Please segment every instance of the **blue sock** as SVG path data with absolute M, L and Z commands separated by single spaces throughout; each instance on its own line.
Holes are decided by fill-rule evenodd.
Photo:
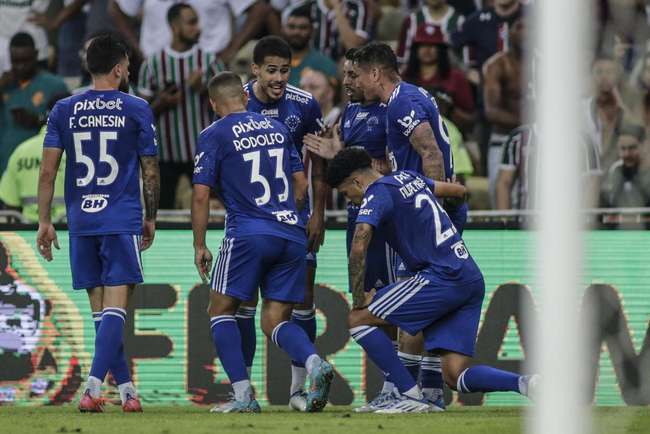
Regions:
M 422 357 L 421 355 L 411 354 L 400 352 L 398 350 L 397 355 L 404 366 L 408 371 L 416 384 L 419 378 L 420 368 L 420 364 Z
M 388 373 L 390 380 L 398 389 L 400 393 L 405 393 L 417 385 L 412 376 L 398 357 L 393 348 L 390 340 L 384 332 L 376 327 L 364 326 L 359 326 L 350 329 L 350 333 L 356 342 L 364 349 L 368 356 L 377 366 L 381 370 Z
M 95 353 L 89 375 L 103 382 L 109 369 L 115 360 L 120 348 L 123 344 L 123 335 L 126 313 L 123 309 L 115 308 L 105 308 L 97 331 L 95 342 Z
M 242 350 L 240 332 L 234 315 L 221 315 L 210 318 L 212 336 L 216 351 L 220 361 L 229 378 L 231 384 L 244 380 L 248 380 L 248 376 Z
M 240 306 L 235 316 L 241 337 L 243 355 L 246 368 L 249 369 L 252 367 L 256 350 L 256 329 L 255 322 L 256 308 L 252 307 Z
M 282 349 L 294 360 L 304 366 L 308 358 L 313 355 L 317 354 L 314 346 L 310 341 L 304 330 L 297 325 L 288 321 L 284 321 L 276 326 L 273 330 L 271 337 L 272 341 Z
M 519 386 L 519 381 L 520 375 L 505 371 L 500 370 L 486 365 L 477 365 L 465 370 L 459 375 L 457 383 L 457 391 L 465 393 L 480 392 L 511 391 L 520 393 Z
M 124 352 L 124 345 L 121 344 L 114 362 L 110 364 L 109 369 L 118 386 L 119 385 L 131 382 L 131 378 L 130 373 Z M 102 316 L 102 312 L 93 312 L 92 314 L 96 333 L 98 332 L 101 322 Z
M 426 396 L 431 389 L 437 392 L 441 392 L 443 388 L 443 383 L 440 357 L 436 356 L 423 356 L 420 365 L 420 383 L 424 393 Z
M 313 307 L 312 309 L 302 310 L 293 310 L 291 318 L 291 322 L 299 326 L 307 335 L 311 343 L 315 343 L 317 329 L 315 313 L 315 309 Z M 292 360 L 292 364 L 299 367 L 303 367 L 305 365 L 295 360 Z

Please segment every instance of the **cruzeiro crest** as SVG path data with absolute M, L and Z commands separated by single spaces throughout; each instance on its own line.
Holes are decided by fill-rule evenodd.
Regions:
M 292 133 L 296 132 L 299 127 L 301 123 L 301 122 L 300 118 L 296 115 L 289 115 L 284 121 L 285 124 Z

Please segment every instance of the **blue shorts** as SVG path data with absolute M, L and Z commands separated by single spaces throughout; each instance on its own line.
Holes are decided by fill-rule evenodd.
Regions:
M 262 298 L 291 303 L 300 303 L 304 301 L 306 281 L 306 246 L 301 243 L 270 235 L 256 235 L 244 237 L 225 237 L 220 248 L 219 256 L 214 266 L 211 281 L 211 288 L 218 292 L 243 301 L 254 300 L 260 287 Z
M 386 287 L 376 294 L 368 308 L 373 315 L 387 321 L 412 335 L 423 330 L 425 350 L 431 351 L 440 349 L 473 356 L 484 293 L 484 282 L 482 277 L 469 283 L 457 284 L 447 282 L 443 285 L 433 276 L 423 273 L 419 273 L 409 279 Z
M 365 277 L 364 282 L 364 290 L 369 291 L 373 289 L 379 289 L 396 281 L 395 271 L 397 262 L 399 258 L 396 253 L 388 244 L 382 236 L 380 232 L 375 230 L 367 249 Z M 346 235 L 346 242 L 347 254 L 349 258 L 353 235 L 356 226 L 355 222 L 358 211 L 357 207 L 348 205 L 348 223 Z M 349 288 L 351 292 L 351 286 L 349 283 Z
M 69 235 L 70 245 L 69 250 L 73 284 L 73 289 L 87 289 L 102 286 L 114 286 L 136 284 L 143 282 L 143 274 L 139 246 L 141 236 L 130 234 L 113 234 L 111 235 L 99 235 L 83 236 Z

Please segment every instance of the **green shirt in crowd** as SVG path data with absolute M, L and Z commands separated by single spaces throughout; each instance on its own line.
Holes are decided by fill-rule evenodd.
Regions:
M 288 81 L 289 84 L 299 88 L 302 72 L 305 68 L 309 68 L 315 70 L 323 72 L 330 80 L 336 79 L 338 73 L 338 69 L 336 64 L 333 60 L 317 50 L 311 49 L 307 54 L 300 62 L 296 62 L 297 58 L 292 62 L 290 74 Z
M 43 148 L 43 143 L 46 133 L 45 125 L 37 135 L 20 144 L 11 155 L 5 171 L 0 180 L 0 200 L 10 207 L 22 207 L 22 213 L 30 222 L 38 222 L 38 208 L 37 199 L 38 181 Z M 65 215 L 64 188 L 65 153 L 62 158 L 56 180 L 52 213 L 52 218 L 55 222 Z
M 19 144 L 39 133 L 40 127 L 34 128 L 26 128 L 16 123 L 12 115 L 12 109 L 22 108 L 35 115 L 45 117 L 50 100 L 55 96 L 69 93 L 66 85 L 60 77 L 44 71 L 39 71 L 27 84 L 12 84 L 5 88 L 0 99 L 0 174 L 4 171 L 10 155 Z
M 463 138 L 461 133 L 455 124 L 450 120 L 445 117 L 442 117 L 448 130 L 454 165 L 454 173 L 469 176 L 473 175 L 473 166 L 468 152 L 463 143 Z

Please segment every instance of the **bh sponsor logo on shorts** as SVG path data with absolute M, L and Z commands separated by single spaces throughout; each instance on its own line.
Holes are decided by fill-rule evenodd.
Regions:
M 285 223 L 290 225 L 294 225 L 298 223 L 298 218 L 294 211 L 290 210 L 284 210 L 280 211 L 274 211 L 273 213 L 276 217 L 279 222 Z
M 108 199 L 110 195 L 100 194 L 82 195 L 81 210 L 87 213 L 96 213 L 101 211 L 107 207 L 108 203 Z

